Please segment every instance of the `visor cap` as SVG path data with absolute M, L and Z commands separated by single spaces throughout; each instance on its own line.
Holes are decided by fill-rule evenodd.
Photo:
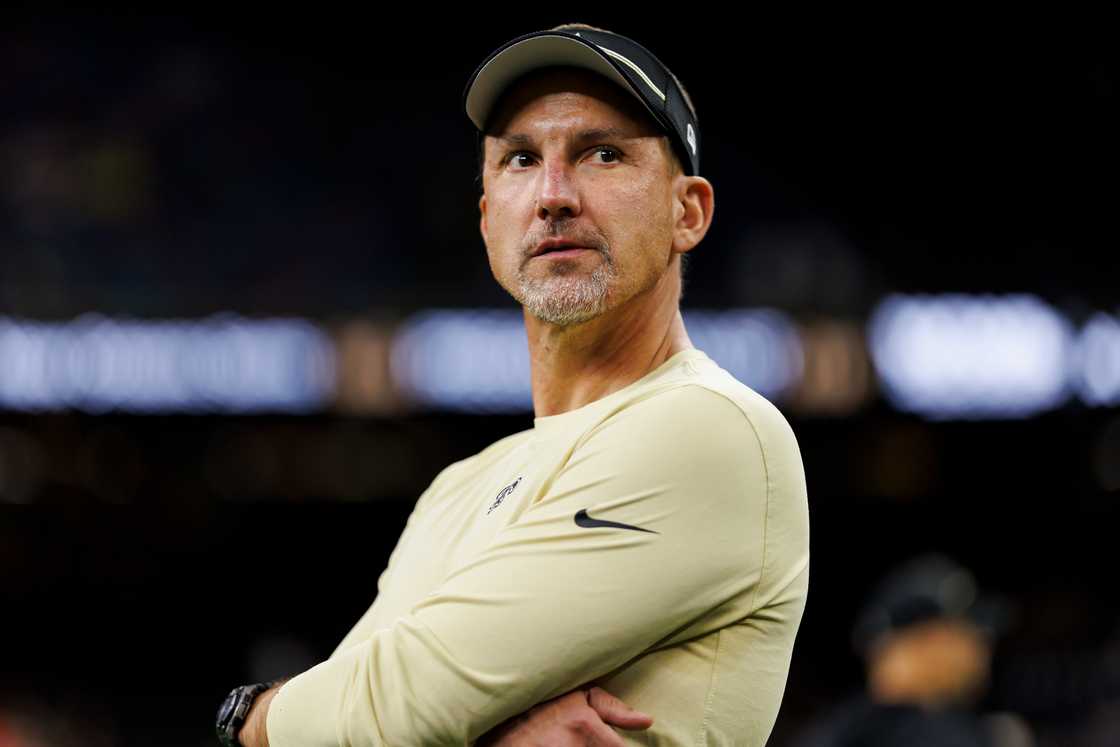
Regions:
M 631 39 L 605 30 L 579 27 L 569 30 L 546 30 L 523 35 L 507 42 L 490 54 L 471 75 L 464 92 L 464 105 L 467 115 L 480 134 L 485 131 L 494 108 L 507 88 L 525 74 L 541 68 L 556 66 L 572 66 L 587 69 L 605 76 L 638 99 L 669 138 L 688 175 L 699 175 L 700 137 L 698 123 L 685 95 L 672 74 L 649 50 Z

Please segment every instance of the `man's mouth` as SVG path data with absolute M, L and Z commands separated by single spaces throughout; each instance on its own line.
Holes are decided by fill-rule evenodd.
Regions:
M 580 252 L 592 250 L 590 248 L 571 241 L 560 238 L 561 239 L 551 239 L 541 242 L 533 253 L 533 257 L 550 256 L 558 258 L 568 256 L 577 256 Z
M 591 251 L 590 248 L 575 246 L 563 247 L 547 250 L 537 255 L 537 257 L 558 258 L 578 256 L 581 252 Z

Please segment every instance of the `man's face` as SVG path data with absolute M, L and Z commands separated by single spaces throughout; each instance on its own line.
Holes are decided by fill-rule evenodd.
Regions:
M 533 315 L 548 323 L 565 326 L 587 321 L 654 287 L 671 267 L 674 213 L 673 179 L 678 175 L 667 140 L 635 98 L 602 77 L 586 71 L 558 67 L 527 76 L 510 89 L 499 106 L 485 142 L 481 228 L 493 274 L 500 284 Z M 577 248 L 557 252 L 543 242 L 550 240 Z

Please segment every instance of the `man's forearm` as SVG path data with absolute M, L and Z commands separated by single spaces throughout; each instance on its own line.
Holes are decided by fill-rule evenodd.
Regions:
M 582 688 L 535 707 L 512 719 L 479 740 L 480 744 L 501 745 L 508 743 L 514 744 L 526 730 L 536 735 L 554 739 L 571 738 L 575 735 L 599 735 L 605 744 L 612 744 L 611 737 L 620 742 L 606 724 L 628 729 L 644 730 L 652 724 L 652 719 L 645 714 L 635 710 L 602 689 L 596 687 L 589 689 Z M 255 699 L 238 738 L 243 747 L 268 747 L 267 718 L 270 703 L 284 682 L 280 682 Z
M 269 743 L 267 731 L 267 715 L 270 704 L 283 683 L 277 684 L 257 697 L 254 702 L 247 716 L 245 724 L 239 733 L 238 738 L 243 747 L 269 747 Z

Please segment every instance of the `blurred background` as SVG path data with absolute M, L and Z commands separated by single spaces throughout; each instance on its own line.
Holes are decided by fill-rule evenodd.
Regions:
M 475 136 L 461 108 L 462 87 L 477 64 L 505 39 L 567 21 L 589 22 L 637 38 L 675 71 L 698 106 L 704 149 L 701 169 L 717 190 L 715 225 L 689 263 L 683 310 L 694 343 L 787 414 L 800 442 L 809 486 L 813 563 L 810 595 L 772 745 L 836 744 L 846 702 L 882 702 L 876 658 L 918 630 L 939 672 L 967 662 L 934 701 L 981 724 L 994 745 L 1120 745 L 1120 608 L 1109 547 L 1120 512 L 1120 330 L 1116 47 L 1097 22 L 886 21 L 810 33 L 801 21 L 701 18 L 698 30 L 631 12 L 505 13 L 482 9 L 457 21 L 415 18 L 384 24 L 324 15 L 138 15 L 60 12 L 49 18 L 11 17 L 0 31 L 0 745 L 212 745 L 214 710 L 232 686 L 298 672 L 327 656 L 364 609 L 415 500 L 442 467 L 533 423 L 521 313 L 491 278 L 477 224 Z M 919 579 L 883 596 L 882 579 L 927 552 L 958 562 L 927 595 Z M 937 621 L 975 621 L 982 645 L 955 646 Z

